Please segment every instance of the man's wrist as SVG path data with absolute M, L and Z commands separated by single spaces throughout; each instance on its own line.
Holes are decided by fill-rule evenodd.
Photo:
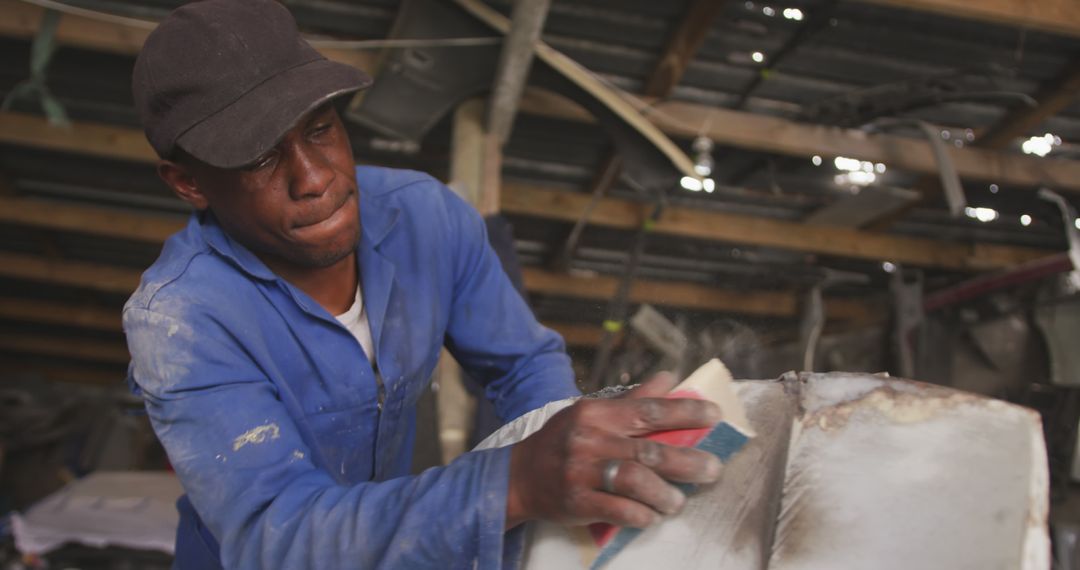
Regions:
M 506 500 L 506 507 L 505 530 L 510 530 L 523 523 L 529 518 L 519 490 L 521 485 L 523 472 L 521 468 L 522 456 L 520 445 L 514 445 L 511 449 L 511 453 Z

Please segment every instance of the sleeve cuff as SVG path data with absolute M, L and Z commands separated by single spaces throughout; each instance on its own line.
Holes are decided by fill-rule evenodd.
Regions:
M 477 563 L 476 568 L 480 570 L 514 569 L 520 566 L 524 544 L 523 525 L 504 533 L 509 477 L 510 457 L 512 446 L 499 448 L 476 452 L 488 454 L 486 474 L 480 508 L 480 512 Z

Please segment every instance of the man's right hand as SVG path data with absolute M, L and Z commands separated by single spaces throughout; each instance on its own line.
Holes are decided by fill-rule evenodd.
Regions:
M 709 483 L 719 478 L 721 463 L 715 456 L 703 451 L 666 445 L 640 437 L 656 431 L 710 427 L 721 419 L 720 410 L 714 403 L 700 400 L 663 398 L 677 383 L 671 374 L 660 374 L 619 399 L 583 399 L 553 416 L 541 429 L 515 445 L 512 449 L 506 523 L 507 530 L 527 520 L 542 519 L 569 525 L 580 525 L 600 521 L 622 526 L 641 528 L 656 522 L 660 516 L 678 512 L 686 501 L 684 494 L 668 482 Z M 604 471 L 613 460 L 617 460 L 612 492 L 604 491 Z

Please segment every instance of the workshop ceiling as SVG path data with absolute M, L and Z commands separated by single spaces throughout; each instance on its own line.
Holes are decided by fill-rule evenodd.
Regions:
M 827 278 L 840 280 L 825 293 L 831 321 L 864 323 L 885 316 L 889 279 L 884 262 L 922 270 L 930 290 L 991 271 L 1064 251 L 1065 226 L 1056 206 L 1036 198 L 1036 189 L 1048 185 L 1076 204 L 1080 183 L 1080 15 L 1070 0 L 1044 0 L 1046 14 L 1060 6 L 1056 20 L 1010 19 L 1005 0 L 987 0 L 966 11 L 959 2 L 923 0 L 923 10 L 905 9 L 905 0 L 790 0 L 750 1 L 552 0 L 542 39 L 614 86 L 647 99 L 650 117 L 691 157 L 693 136 L 704 133 L 714 141 L 713 193 L 671 187 L 663 193 L 666 221 L 651 233 L 638 276 L 645 286 L 632 299 L 699 322 L 732 317 L 781 336 L 795 330 L 802 293 Z M 104 14 L 154 21 L 181 3 L 173 0 L 66 0 L 45 82 L 74 125 L 69 129 L 49 125 L 34 97 L 13 98 L 9 113 L 0 114 L 0 365 L 57 378 L 99 381 L 122 375 L 126 361 L 118 319 L 123 300 L 160 249 L 161 236 L 181 224 L 188 209 L 158 181 L 133 108 L 129 87 L 131 67 L 146 28 Z M 613 150 L 608 134 L 573 106 L 527 90 L 503 157 L 503 210 L 512 223 L 533 307 L 541 320 L 564 332 L 575 347 L 593 346 L 641 216 L 658 197 L 622 178 L 601 199 L 566 272 L 551 267 Z M 340 40 L 380 40 L 391 36 L 399 1 L 285 0 L 307 35 Z M 447 115 L 416 145 L 407 145 L 353 123 L 349 125 L 357 162 L 423 170 L 445 180 L 449 166 L 451 118 Z M 31 75 L 31 43 L 48 2 L 0 1 L 0 95 L 6 97 Z M 969 206 L 968 216 L 952 217 L 937 183 L 936 163 L 915 121 L 931 122 L 952 150 Z M 1023 152 L 1023 141 L 1049 132 L 1059 137 L 1045 158 Z M 336 48 L 339 57 L 373 69 L 380 51 Z M 487 4 L 509 17 L 511 0 L 489 0 Z M 854 226 L 824 215 L 829 207 L 841 212 Z

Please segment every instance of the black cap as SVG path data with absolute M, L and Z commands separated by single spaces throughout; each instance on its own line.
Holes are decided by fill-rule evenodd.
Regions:
M 133 97 L 147 136 L 160 157 L 170 158 L 177 146 L 201 161 L 224 169 L 245 166 L 270 150 L 303 115 L 336 96 L 367 88 L 372 78 L 356 68 L 327 60 L 301 37 L 289 10 L 272 0 L 204 0 L 187 4 L 171 13 L 148 37 L 136 61 L 133 76 Z

